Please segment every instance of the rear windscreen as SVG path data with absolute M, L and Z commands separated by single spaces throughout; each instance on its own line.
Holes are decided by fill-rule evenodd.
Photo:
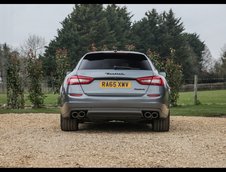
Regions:
M 108 53 L 110 54 L 104 53 L 99 53 L 97 54 L 89 54 L 83 59 L 79 68 L 81 70 L 88 69 L 113 69 L 118 70 L 116 69 L 132 70 L 151 70 L 151 67 L 147 59 L 144 55 L 139 54 L 113 53 Z

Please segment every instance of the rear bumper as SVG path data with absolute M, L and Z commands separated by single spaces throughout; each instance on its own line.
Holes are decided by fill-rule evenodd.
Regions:
M 112 120 L 137 120 L 142 119 L 142 111 L 155 111 L 159 113 L 159 118 L 166 118 L 169 113 L 169 106 L 167 101 L 167 97 L 163 97 L 151 98 L 147 96 L 137 97 L 104 97 L 90 96 L 82 95 L 84 96 L 74 98 L 72 97 L 68 97 L 68 101 L 65 101 L 60 108 L 62 116 L 65 118 L 71 118 L 71 111 L 83 110 L 87 111 L 87 115 L 88 119 L 92 121 L 96 120 Z

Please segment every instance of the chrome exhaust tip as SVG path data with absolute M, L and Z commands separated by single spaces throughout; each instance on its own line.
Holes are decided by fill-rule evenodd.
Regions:
M 151 119 L 152 117 L 152 113 L 150 112 L 146 112 L 142 115 L 147 119 Z
M 80 111 L 78 114 L 79 119 L 80 118 L 84 118 L 86 114 L 84 111 Z
M 71 116 L 74 118 L 77 118 L 78 114 L 78 112 L 72 112 Z
M 152 118 L 158 118 L 159 117 L 159 113 L 157 112 L 152 112 Z

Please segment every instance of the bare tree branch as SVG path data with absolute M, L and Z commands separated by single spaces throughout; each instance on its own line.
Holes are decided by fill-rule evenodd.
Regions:
M 26 57 L 29 52 L 31 51 L 33 52 L 35 57 L 36 57 L 41 54 L 43 53 L 44 47 L 46 43 L 44 38 L 36 35 L 29 35 L 28 39 L 27 39 L 21 47 L 21 50 L 22 54 Z

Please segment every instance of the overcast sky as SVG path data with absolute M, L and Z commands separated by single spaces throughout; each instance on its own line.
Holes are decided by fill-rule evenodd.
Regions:
M 61 23 L 65 17 L 72 12 L 74 5 L 72 4 L 45 4 L 41 5 L 29 4 L 0 4 L 0 44 L 6 43 L 10 45 L 14 48 L 19 48 L 29 36 L 33 34 L 44 37 L 48 45 L 50 40 L 54 39 L 54 36 L 57 36 L 57 29 L 61 29 Z M 164 11 L 168 12 L 171 7 L 176 17 L 181 19 L 184 25 L 186 32 L 191 33 L 197 33 L 200 37 L 201 41 L 204 41 L 210 50 L 213 57 L 218 58 L 222 52 L 221 50 L 226 44 L 226 24 L 225 20 L 226 16 L 226 4 L 154 4 L 120 4 L 120 6 L 127 6 L 128 11 L 135 16 L 131 19 L 136 22 L 145 16 L 145 12 L 154 8 L 160 13 Z

